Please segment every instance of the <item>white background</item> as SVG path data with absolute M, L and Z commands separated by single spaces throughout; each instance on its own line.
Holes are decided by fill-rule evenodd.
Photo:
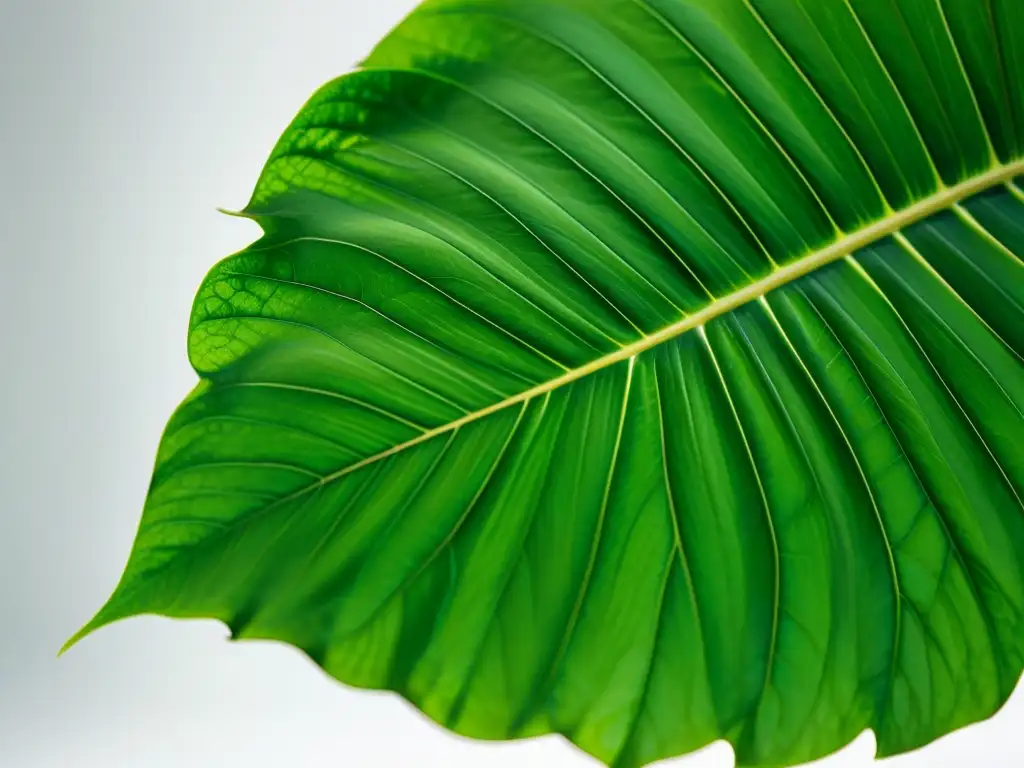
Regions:
M 334 682 L 292 648 L 270 643 L 228 644 L 221 624 L 138 618 L 104 629 L 58 660 L 55 651 L 104 601 L 121 572 L 138 520 L 160 432 L 173 408 L 196 380 L 185 359 L 185 328 L 193 294 L 208 267 L 256 237 L 251 223 L 217 214 L 214 207 L 241 208 L 278 134 L 316 87 L 353 66 L 414 3 L 406 0 L 0 0 L 0 253 L 3 297 L 0 306 L 0 762 L 4 768 L 370 768 L 400 766 L 580 768 L 597 765 L 555 737 L 511 744 L 481 744 L 450 736 L 392 695 L 355 692 Z M 1024 764 L 1024 695 L 1019 694 L 997 717 L 888 764 L 893 768 L 972 765 L 1001 768 Z M 819 764 L 828 768 L 868 766 L 875 747 L 867 733 L 847 750 Z M 681 768 L 724 768 L 733 764 L 729 747 L 720 743 L 697 755 L 671 762 Z

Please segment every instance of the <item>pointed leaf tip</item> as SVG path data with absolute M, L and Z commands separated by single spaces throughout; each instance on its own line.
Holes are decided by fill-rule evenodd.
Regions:
M 218 213 L 233 217 L 249 219 L 253 219 L 254 218 L 243 210 L 235 211 L 223 207 L 217 206 L 216 209 Z
M 61 647 L 57 653 L 57 658 L 61 657 L 81 640 L 93 631 L 93 628 L 90 622 L 84 626 L 71 636 Z

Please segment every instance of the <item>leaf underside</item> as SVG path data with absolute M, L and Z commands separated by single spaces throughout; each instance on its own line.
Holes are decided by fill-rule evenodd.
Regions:
M 163 437 L 137 540 L 116 594 L 78 636 L 136 613 L 222 619 L 236 636 L 291 642 L 345 684 L 398 691 L 433 719 L 462 734 L 496 740 L 558 731 L 607 764 L 632 768 L 728 739 L 741 765 L 792 765 L 833 752 L 870 727 L 884 756 L 908 750 L 993 713 L 1012 692 L 1024 662 L 1024 133 L 1024 4 L 1017 0 L 441 0 L 424 4 L 380 43 L 362 67 L 317 91 L 279 141 L 245 211 L 266 234 L 213 269 L 200 288 L 190 323 L 189 356 L 202 381 L 174 414 Z

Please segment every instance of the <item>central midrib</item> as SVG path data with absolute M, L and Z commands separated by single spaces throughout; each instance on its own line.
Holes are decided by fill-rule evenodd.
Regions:
M 525 402 L 610 366 L 628 360 L 657 345 L 704 325 L 712 320 L 818 269 L 917 222 L 962 200 L 999 184 L 1007 182 L 1024 172 L 1024 158 L 996 167 L 950 187 L 945 188 L 913 204 L 867 226 L 845 235 L 827 246 L 775 270 L 767 276 L 739 290 L 715 300 L 700 310 L 664 328 L 582 366 L 568 371 L 556 378 L 418 435 L 414 438 L 354 463 L 326 476 L 313 485 L 324 484 L 392 455 L 513 405 Z

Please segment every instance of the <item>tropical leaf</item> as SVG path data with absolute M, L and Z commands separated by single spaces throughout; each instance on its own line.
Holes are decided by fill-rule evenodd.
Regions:
M 163 437 L 138 537 L 117 592 L 78 636 L 133 614 L 220 618 L 236 637 L 288 641 L 346 684 L 398 691 L 435 720 L 462 734 L 496 740 L 558 731 L 609 765 L 638 766 L 727 738 L 742 765 L 789 765 L 828 754 L 870 727 L 884 756 L 911 749 L 994 712 L 1015 688 L 1024 656 L 1024 195 L 1016 178 L 1024 172 L 1024 4 L 1017 0 L 437 0 L 425 3 L 376 47 L 362 67 L 317 91 L 279 141 L 243 214 L 259 222 L 265 236 L 210 271 L 193 306 L 188 354 L 202 381 L 174 414 Z

